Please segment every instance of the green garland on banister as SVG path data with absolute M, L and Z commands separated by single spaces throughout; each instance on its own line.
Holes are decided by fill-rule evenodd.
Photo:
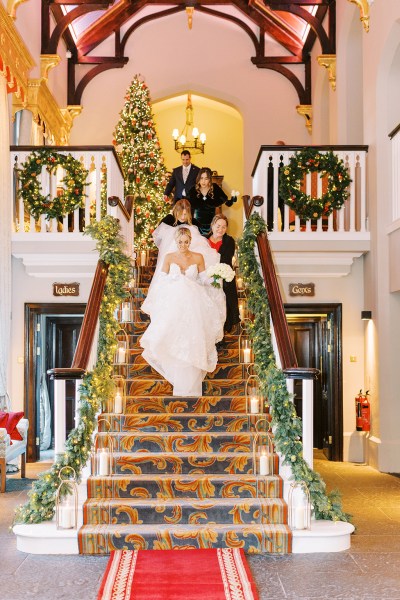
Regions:
M 123 252 L 124 241 L 120 235 L 120 227 L 117 219 L 107 216 L 100 221 L 86 227 L 85 233 L 95 239 L 100 259 L 109 264 L 108 276 L 100 311 L 100 319 L 97 362 L 93 370 L 84 375 L 80 389 L 79 424 L 68 436 L 65 453 L 54 463 L 50 469 L 40 474 L 30 490 L 28 503 L 17 507 L 14 519 L 14 523 L 38 523 L 52 519 L 55 511 L 55 495 L 60 483 L 59 474 L 61 468 L 69 466 L 73 468 L 79 478 L 83 467 L 88 460 L 92 445 L 92 434 L 96 427 L 96 416 L 102 404 L 106 402 L 112 389 L 112 379 L 113 359 L 116 348 L 115 335 L 120 327 L 114 316 L 115 307 L 127 296 L 125 289 L 131 277 L 131 266 L 129 258 Z
M 301 423 L 287 389 L 285 375 L 276 365 L 270 330 L 270 313 L 267 294 L 255 254 L 256 235 L 266 232 L 266 223 L 256 212 L 247 220 L 239 246 L 239 258 L 240 268 L 247 286 L 249 311 L 254 314 L 254 320 L 250 326 L 250 333 L 252 340 L 255 359 L 255 369 L 260 379 L 261 390 L 268 399 L 272 419 L 271 423 L 274 434 L 274 444 L 282 456 L 284 465 L 290 465 L 295 481 L 304 481 L 308 487 L 316 519 L 350 521 L 350 515 L 343 513 L 339 491 L 326 492 L 326 486 L 320 475 L 311 469 L 303 458 L 301 437 L 302 429 Z

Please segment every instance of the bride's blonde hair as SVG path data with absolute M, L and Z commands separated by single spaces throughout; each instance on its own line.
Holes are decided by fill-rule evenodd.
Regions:
M 181 227 L 175 232 L 174 237 L 174 238 L 176 242 L 178 241 L 180 237 L 185 236 L 187 236 L 191 242 L 192 238 L 192 236 L 191 232 L 188 228 L 184 227 Z

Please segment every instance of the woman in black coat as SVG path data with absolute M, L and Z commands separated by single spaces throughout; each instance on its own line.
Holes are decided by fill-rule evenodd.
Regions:
M 226 216 L 222 214 L 216 214 L 211 221 L 211 233 L 208 239 L 210 246 L 219 252 L 221 257 L 219 262 L 227 264 L 233 268 L 232 260 L 235 252 L 235 241 L 231 236 L 226 233 L 228 225 L 228 220 Z M 238 303 L 238 298 L 235 277 L 231 282 L 223 281 L 223 287 L 226 297 L 226 303 L 227 313 L 224 328 L 225 332 L 229 333 L 236 324 L 240 322 Z
M 212 182 L 212 171 L 207 167 L 202 167 L 199 172 L 196 179 L 196 185 L 188 192 L 188 199 L 192 208 L 192 214 L 200 223 L 199 229 L 201 234 L 205 236 L 209 236 L 211 222 L 215 214 L 215 209 L 225 203 L 228 207 L 232 205 L 234 201 L 233 199 L 228 200 L 227 196 L 220 186 Z

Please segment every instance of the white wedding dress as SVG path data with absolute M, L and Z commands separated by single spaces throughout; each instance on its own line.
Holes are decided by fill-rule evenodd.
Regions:
M 214 371 L 217 361 L 217 353 L 215 344 L 223 338 L 223 328 L 226 308 L 225 297 L 222 289 L 215 289 L 210 285 L 204 272 L 198 275 L 197 265 L 190 265 L 183 274 L 177 263 L 172 263 L 168 274 L 161 272 L 153 282 L 141 310 L 150 315 L 151 321 L 140 342 L 145 360 L 158 372 L 173 385 L 173 396 L 202 396 L 202 382 L 206 373 Z

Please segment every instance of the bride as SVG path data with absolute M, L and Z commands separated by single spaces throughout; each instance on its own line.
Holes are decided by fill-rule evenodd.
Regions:
M 173 385 L 173 396 L 202 396 L 202 381 L 206 373 L 214 371 L 217 361 L 216 343 L 222 339 L 225 316 L 225 298 L 222 289 L 216 290 L 209 285 L 205 270 L 205 263 L 203 255 L 191 250 L 192 233 L 188 227 L 181 227 L 174 231 L 177 251 L 166 254 L 160 274 L 152 284 L 141 310 L 150 315 L 151 321 L 140 342 L 145 360 Z

